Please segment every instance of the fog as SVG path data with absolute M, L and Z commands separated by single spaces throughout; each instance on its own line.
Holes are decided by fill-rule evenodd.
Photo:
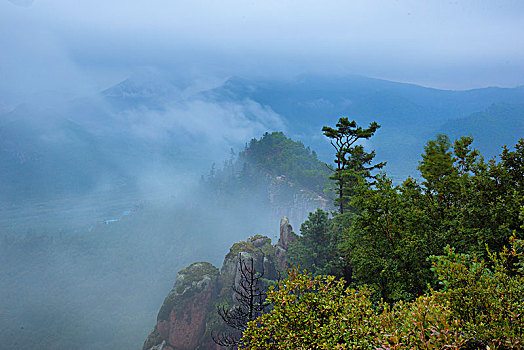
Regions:
M 201 90 L 200 83 L 179 86 L 161 80 L 155 72 L 147 71 L 152 75 L 146 80 L 143 72 L 131 77 L 115 90 L 74 99 L 44 100 L 40 95 L 2 116 L 2 161 L 4 186 L 0 192 L 0 226 L 2 234 L 0 245 L 0 310 L 0 339 L 6 348 L 84 349 L 139 348 L 154 324 L 159 307 L 172 286 L 178 270 L 197 260 L 210 261 L 218 266 L 231 243 L 255 233 L 272 234 L 279 228 L 276 221 L 270 231 L 268 218 L 263 216 L 264 208 L 235 203 L 226 209 L 213 205 L 213 196 L 202 192 L 199 183 L 200 175 L 207 175 L 214 161 L 219 164 L 230 157 L 230 148 L 240 150 L 251 137 L 258 137 L 265 131 L 286 129 L 278 115 L 252 101 L 220 104 L 195 97 Z
M 522 103 L 522 90 L 496 90 L 495 97 L 475 96 L 460 106 L 455 97 L 429 103 L 424 94 L 442 95 L 438 90 L 423 91 L 414 103 L 399 91 L 415 89 L 406 85 L 390 94 L 390 84 L 357 78 L 325 87 L 323 81 L 306 78 L 312 75 L 337 79 L 357 75 L 456 90 L 494 86 L 509 88 L 524 84 L 524 4 L 517 0 L 457 2 L 427 1 L 258 1 L 118 1 L 8 0 L 0 3 L 0 228 L 0 347 L 23 349 L 139 349 L 154 325 L 158 310 L 174 281 L 177 271 L 196 261 L 209 261 L 218 266 L 231 244 L 259 232 L 275 240 L 279 223 L 267 201 L 265 189 L 254 184 L 251 192 L 223 197 L 211 184 L 212 174 L 229 163 L 228 171 L 240 171 L 234 157 L 253 138 L 260 138 L 265 132 L 280 131 L 318 149 L 321 158 L 329 162 L 331 148 L 320 132 L 321 126 L 335 121 L 343 109 L 351 109 L 366 122 L 391 112 L 394 116 L 385 121 L 386 137 L 364 143 L 401 157 L 392 164 L 399 178 L 414 168 L 424 139 L 448 119 L 463 117 L 497 103 Z M 408 118 L 417 113 L 424 115 L 423 128 Z M 355 96 L 344 96 L 336 84 L 348 88 Z M 384 99 L 392 103 L 380 109 L 375 101 Z M 521 135 L 522 125 L 512 125 L 512 132 Z M 300 219 L 291 224 L 298 230 Z
M 217 85 L 212 81 L 181 81 L 167 72 L 160 72 L 155 69 L 141 69 L 111 89 L 76 97 L 61 96 L 52 101 L 39 94 L 3 114 L 1 122 L 3 183 L 9 184 L 0 190 L 0 261 L 1 299 L 0 339 L 7 348 L 86 349 L 139 348 L 154 325 L 158 309 L 174 282 L 177 271 L 195 261 L 209 261 L 218 266 L 232 244 L 255 233 L 275 236 L 278 232 L 278 221 L 270 216 L 265 202 L 232 202 L 225 207 L 218 204 L 216 195 L 202 183 L 213 168 L 220 169 L 224 160 L 231 160 L 231 150 L 240 151 L 250 139 L 271 130 L 286 130 L 285 122 L 276 112 L 249 99 L 237 103 L 213 101 L 200 93 Z M 256 198 L 258 189 L 253 188 L 252 198 Z
M 75 93 L 94 86 L 100 88 L 108 87 L 123 79 L 140 66 L 159 66 L 182 73 L 224 77 L 233 75 L 275 77 L 290 77 L 304 73 L 331 74 L 356 74 L 443 88 L 459 89 L 492 86 L 513 86 L 521 84 L 524 74 L 523 4 L 519 0 L 458 2 L 426 1 L 331 1 L 320 4 L 316 1 L 277 1 L 249 2 L 233 0 L 218 3 L 211 1 L 92 1 L 88 3 L 58 0 L 38 1 L 4 1 L 0 3 L 0 59 L 2 96 L 8 92 L 22 94 L 45 90 L 50 81 L 62 92 Z

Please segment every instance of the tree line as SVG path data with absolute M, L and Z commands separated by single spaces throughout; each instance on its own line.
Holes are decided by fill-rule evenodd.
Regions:
M 445 134 L 427 142 L 418 167 L 420 178 L 409 177 L 399 184 L 395 184 L 382 169 L 386 163 L 374 163 L 375 151 L 366 152 L 360 141 L 371 138 L 381 126 L 374 122 L 365 129 L 347 118 L 340 118 L 335 127 L 324 127 L 323 131 L 336 149 L 331 179 L 335 182 L 337 212 L 327 213 L 320 210 L 310 214 L 289 252 L 290 269 L 286 278 L 269 288 L 267 301 L 272 308 L 254 320 L 250 320 L 239 344 L 239 348 L 254 349 L 505 349 L 524 348 L 524 251 L 524 139 L 519 140 L 513 149 L 504 146 L 498 158 L 486 160 L 472 146 L 472 137 L 463 137 L 452 142 Z

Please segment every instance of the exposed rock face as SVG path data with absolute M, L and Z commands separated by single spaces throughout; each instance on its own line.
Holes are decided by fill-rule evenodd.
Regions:
M 235 243 L 230 249 L 224 260 L 219 279 L 220 286 L 230 288 L 234 284 L 238 286 L 241 276 L 238 256 L 241 256 L 245 262 L 253 258 L 254 268 L 259 272 L 264 272 L 264 278 L 269 279 L 276 279 L 278 275 L 276 270 L 274 249 L 271 243 L 271 239 L 265 236 L 256 235 L 251 237 L 245 242 L 244 241 Z
M 165 341 L 164 348 L 193 350 L 198 346 L 205 331 L 207 311 L 216 292 L 217 288 L 218 269 L 206 261 L 193 264 L 179 272 L 173 288 L 165 299 L 157 317 L 157 325 L 144 344 L 143 349 L 152 349 Z
M 231 286 L 239 284 L 241 277 L 239 262 L 239 255 L 245 261 L 252 259 L 257 272 L 264 272 L 264 279 L 275 279 L 279 277 L 278 266 L 286 266 L 285 258 L 288 245 L 295 237 L 288 219 L 282 217 L 279 243 L 275 246 L 271 245 L 271 239 L 257 234 L 245 241 L 235 243 L 230 249 L 224 260 L 220 273 L 217 268 L 206 262 L 195 263 L 180 271 L 171 291 L 164 301 L 157 318 L 157 323 L 154 329 L 144 343 L 143 350 L 177 350 L 188 349 L 211 350 L 224 349 L 214 343 L 211 336 L 228 330 L 217 313 L 217 305 L 233 305 L 235 296 Z
M 227 305 L 231 306 L 236 304 L 236 296 L 232 288 L 233 284 L 238 288 L 241 278 L 241 274 L 239 262 L 239 255 L 247 263 L 253 257 L 253 264 L 257 272 L 264 273 L 264 279 L 274 279 L 278 278 L 274 248 L 271 244 L 270 238 L 260 235 L 256 235 L 247 239 L 247 241 L 236 242 L 225 257 L 218 280 L 218 284 L 220 290 L 216 297 L 215 305 Z M 216 308 L 214 308 L 208 318 L 207 336 L 209 340 L 212 334 L 219 334 L 232 331 L 224 323 L 218 315 Z M 211 347 L 207 348 L 204 349 L 212 349 Z
M 336 209 L 331 205 L 332 201 L 320 194 L 302 187 L 298 184 L 291 181 L 281 174 L 280 176 L 272 177 L 268 187 L 268 196 L 271 208 L 271 220 L 277 220 L 284 216 L 288 217 L 290 221 L 299 225 L 307 219 L 309 213 L 321 209 L 328 212 Z
M 279 268 L 285 272 L 287 265 L 286 256 L 287 258 L 287 251 L 289 247 L 289 244 L 295 240 L 297 236 L 292 230 L 292 227 L 287 217 L 283 216 L 280 222 L 280 237 L 276 246 L 275 247 L 275 252 Z

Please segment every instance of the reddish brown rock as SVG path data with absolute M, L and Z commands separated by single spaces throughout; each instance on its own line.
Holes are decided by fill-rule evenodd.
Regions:
M 239 254 L 244 259 L 252 259 L 257 272 L 263 272 L 265 279 L 277 279 L 279 275 L 276 268 L 277 262 L 276 256 L 277 248 L 284 252 L 283 260 L 289 243 L 295 237 L 287 218 L 283 218 L 281 225 L 280 239 L 277 246 L 271 245 L 271 241 L 267 236 L 255 235 L 247 240 L 233 244 L 225 258 L 220 273 L 217 268 L 206 262 L 195 263 L 180 271 L 171 291 L 165 300 L 158 314 L 156 327 L 144 343 L 143 350 L 219 350 L 224 349 L 213 342 L 212 335 L 227 333 L 228 329 L 217 313 L 217 305 L 233 305 L 235 296 L 231 286 L 238 286 L 241 277 L 239 271 Z
M 206 319 L 212 302 L 217 292 L 218 269 L 207 262 L 199 262 L 191 265 L 187 268 L 180 271 L 173 288 L 166 298 L 158 314 L 156 327 L 144 344 L 143 348 L 148 350 L 165 342 L 163 349 L 193 350 L 203 343 L 202 338 L 206 330 Z

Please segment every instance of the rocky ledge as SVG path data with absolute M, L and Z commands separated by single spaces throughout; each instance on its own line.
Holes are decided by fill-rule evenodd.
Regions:
M 275 246 L 271 245 L 271 239 L 265 236 L 256 235 L 244 241 L 233 244 L 225 258 L 221 270 L 206 262 L 200 262 L 194 263 L 179 272 L 172 289 L 166 298 L 158 314 L 156 326 L 144 343 L 143 350 L 217 350 L 221 348 L 212 341 L 212 334 L 224 332 L 224 325 L 217 313 L 217 306 L 224 305 L 232 305 L 234 295 L 231 287 L 238 284 L 240 280 L 239 255 L 245 260 L 252 258 L 256 271 L 264 272 L 264 279 L 277 279 L 279 275 L 286 268 L 286 255 L 289 243 L 296 238 L 288 219 L 283 217 L 280 223 L 280 237 L 278 242 Z

